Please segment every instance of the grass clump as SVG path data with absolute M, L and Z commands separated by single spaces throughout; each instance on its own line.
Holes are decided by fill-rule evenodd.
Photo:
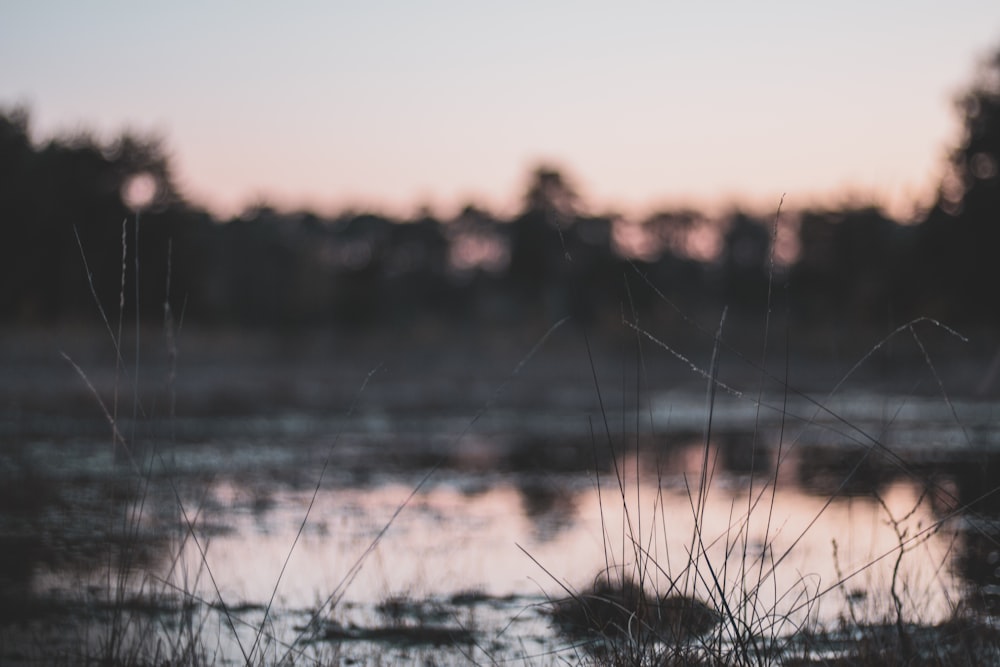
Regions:
M 696 598 L 677 594 L 661 596 L 650 595 L 631 578 L 616 582 L 601 574 L 589 589 L 554 603 L 551 612 L 552 619 L 564 632 L 586 636 L 641 638 L 648 635 L 657 641 L 686 641 L 702 636 L 718 624 L 721 619 L 719 613 Z

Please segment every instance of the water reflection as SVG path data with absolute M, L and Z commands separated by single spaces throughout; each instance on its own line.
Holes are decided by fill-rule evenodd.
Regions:
M 994 492 L 999 457 L 953 450 L 948 462 L 914 458 L 904 473 L 876 450 L 795 442 L 779 449 L 774 438 L 742 428 L 718 431 L 707 448 L 698 436 L 683 432 L 628 438 L 612 445 L 593 438 L 484 434 L 465 440 L 347 436 L 335 443 L 308 434 L 281 442 L 228 439 L 182 442 L 149 461 L 150 474 L 138 477 L 111 465 L 105 475 L 94 474 L 93 458 L 107 443 L 77 442 L 57 459 L 7 459 L 0 500 L 0 582 L 6 608 L 42 607 L 83 586 L 98 590 L 123 587 L 138 595 L 158 590 L 260 611 L 275 597 L 276 631 L 294 634 L 294 619 L 328 601 L 324 614 L 348 622 L 374 622 L 376 605 L 387 600 L 462 597 L 472 591 L 488 600 L 525 600 L 524 607 L 589 585 L 606 568 L 647 566 L 647 586 L 662 591 L 674 587 L 705 600 L 742 600 L 790 631 L 806 618 L 833 625 L 843 618 L 881 620 L 892 614 L 892 591 L 908 591 L 907 613 L 925 624 L 947 618 L 961 595 L 977 608 L 995 614 L 1000 591 L 1000 494 Z M 692 574 L 693 560 L 711 564 L 719 583 Z M 108 571 L 137 573 L 115 581 Z
M 876 496 L 899 475 L 900 471 L 893 466 L 878 449 L 873 447 L 866 449 L 855 447 L 813 447 L 808 450 L 808 461 L 803 461 L 800 456 L 797 467 L 799 487 L 815 495 L 824 496 Z
M 952 495 L 949 507 L 960 510 L 962 519 L 955 564 L 958 574 L 966 581 L 969 588 L 967 601 L 973 608 L 993 614 L 1000 612 L 1000 489 L 997 482 L 1000 471 L 1000 454 L 980 450 L 967 461 L 955 462 L 948 466 L 952 484 L 956 490 Z
M 576 496 L 571 483 L 552 475 L 532 476 L 524 475 L 514 482 L 521 497 L 521 507 L 525 517 L 531 521 L 534 528 L 533 537 L 541 541 L 547 541 L 561 531 L 572 527 L 576 518 Z
M 719 465 L 721 469 L 735 475 L 764 475 L 773 471 L 774 466 L 770 456 L 771 448 L 766 446 L 761 440 L 760 436 L 751 431 L 732 431 L 719 434 L 713 441 L 719 452 Z
M 937 523 L 933 510 L 918 484 L 908 481 L 881 482 L 861 496 L 850 492 L 832 500 L 815 489 L 787 485 L 774 490 L 763 477 L 751 486 L 748 476 L 723 469 L 724 449 L 691 443 L 671 448 L 669 455 L 645 453 L 620 460 L 621 483 L 613 472 L 570 475 L 556 471 L 546 474 L 481 473 L 458 476 L 443 470 L 414 496 L 386 533 L 381 534 L 420 480 L 416 473 L 389 483 L 321 489 L 313 507 L 308 530 L 296 547 L 280 588 L 285 604 L 305 607 L 314 602 L 318 591 L 333 590 L 375 539 L 381 538 L 347 592 L 347 599 L 372 602 L 394 594 L 453 594 L 476 589 L 494 596 L 558 593 L 560 580 L 583 586 L 609 562 L 623 564 L 635 560 L 634 542 L 655 556 L 659 577 L 679 576 L 688 562 L 698 517 L 698 549 L 721 570 L 740 571 L 744 544 L 761 576 L 758 602 L 768 608 L 798 597 L 800 591 L 825 592 L 824 612 L 831 621 L 840 615 L 847 587 L 885 592 L 873 600 L 871 613 L 884 612 L 900 540 L 890 523 L 897 520 L 900 531 L 912 536 Z M 230 532 L 214 536 L 206 561 L 210 569 L 224 572 L 217 580 L 225 595 L 256 601 L 268 597 L 312 495 L 309 489 L 275 488 L 269 495 L 272 504 L 262 511 L 233 512 L 252 491 L 221 483 L 213 487 L 218 512 L 229 522 Z M 933 579 L 949 590 L 954 582 L 938 573 L 952 545 L 942 533 L 909 548 L 897 576 L 902 583 Z M 944 617 L 949 610 L 947 596 L 930 595 L 918 610 L 924 619 Z M 714 469 L 701 502 L 698 489 L 701 467 L 707 460 Z M 199 565 L 202 555 L 191 548 L 186 554 L 191 569 Z M 832 585 L 846 576 L 849 582 L 843 588 Z M 823 458 L 807 458 L 810 468 Z M 211 524 L 211 512 L 202 519 Z
M 645 478 L 637 488 L 627 488 L 624 503 L 616 482 L 609 478 L 599 489 L 583 483 L 562 485 L 549 496 L 563 499 L 532 515 L 528 493 L 500 477 L 482 481 L 487 489 L 471 497 L 450 483 L 439 483 L 420 493 L 378 544 L 346 593 L 346 600 L 371 604 L 392 596 L 454 595 L 472 589 L 493 596 L 560 594 L 560 581 L 582 588 L 610 562 L 624 565 L 634 561 L 633 542 L 644 544 L 656 562 L 652 585 L 663 590 L 685 575 L 695 527 L 691 495 L 681 484 L 659 486 Z M 888 611 L 898 536 L 885 526 L 889 517 L 906 518 L 901 528 L 912 535 L 934 522 L 915 485 L 898 482 L 886 488 L 880 500 L 849 497 L 826 505 L 825 499 L 793 489 L 778 490 L 772 511 L 746 514 L 751 499 L 721 474 L 712 485 L 703 508 L 699 548 L 717 571 L 734 573 L 724 581 L 725 595 L 739 597 L 743 542 L 747 544 L 758 606 L 795 617 L 798 601 L 824 592 L 818 614 L 832 623 L 842 615 L 846 595 L 855 590 L 871 591 L 866 614 L 876 619 Z M 339 590 L 351 569 L 411 492 L 409 485 L 395 484 L 365 489 L 339 489 L 321 493 L 314 508 L 314 520 L 293 553 L 280 588 L 282 604 L 291 608 L 309 608 L 324 591 Z M 278 491 L 275 504 L 263 523 L 250 514 L 230 516 L 232 532 L 213 537 L 205 561 L 227 601 L 265 601 L 280 573 L 308 498 L 302 491 Z M 942 535 L 924 542 L 904 559 L 897 575 L 901 585 L 922 593 L 911 611 L 927 622 L 947 617 L 954 580 L 938 571 L 948 558 L 949 540 Z M 190 547 L 185 554 L 190 571 L 202 565 L 202 555 Z M 720 593 L 695 582 L 704 598 L 715 599 Z M 211 599 L 215 592 L 207 585 L 198 594 Z M 833 585 L 844 576 L 849 578 L 842 588 Z M 927 581 L 936 583 L 924 592 Z

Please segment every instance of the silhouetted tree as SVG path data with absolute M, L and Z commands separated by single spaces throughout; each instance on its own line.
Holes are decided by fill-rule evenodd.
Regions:
M 385 271 L 386 284 L 384 304 L 386 308 L 385 316 L 396 324 L 416 319 L 424 319 L 434 316 L 440 317 L 455 310 L 458 305 L 453 298 L 447 273 L 449 248 L 441 222 L 426 213 L 416 221 L 392 224 L 386 250 Z
M 625 300 L 623 277 L 627 268 L 624 262 L 614 252 L 612 241 L 614 221 L 611 217 L 597 216 L 578 217 L 572 227 L 563 236 L 569 258 L 565 264 L 568 313 L 580 324 L 596 324 L 603 314 L 617 325 L 621 318 L 621 307 Z
M 996 285 L 1000 283 L 1000 264 L 997 260 L 997 250 L 1000 246 L 1000 48 L 981 67 L 974 83 L 957 102 L 963 125 L 962 137 L 951 158 L 951 170 L 942 187 L 938 203 L 921 226 L 918 250 L 909 269 L 915 287 L 923 296 L 922 302 L 927 314 L 952 320 L 1000 324 L 1000 308 L 996 307 Z
M 912 228 L 901 227 L 873 206 L 855 209 L 805 212 L 801 215 L 799 235 L 800 251 L 797 262 L 792 268 L 790 279 L 796 312 L 813 325 L 829 324 L 891 326 L 890 315 L 900 318 L 913 316 L 907 305 L 904 292 L 908 289 L 901 269 L 907 257 L 912 256 Z
M 338 220 L 334 227 L 337 268 L 334 275 L 333 306 L 335 324 L 348 328 L 360 328 L 377 324 L 382 313 L 381 297 L 384 287 L 386 252 L 393 223 L 384 217 L 372 214 L 361 214 Z
M 534 171 L 524 199 L 525 210 L 510 226 L 510 259 L 508 277 L 520 300 L 532 309 L 542 305 L 550 318 L 564 316 L 567 312 L 566 284 L 560 279 L 566 272 L 565 264 L 572 259 L 566 248 L 565 235 L 572 224 L 578 207 L 578 196 L 559 170 L 542 166 Z
M 959 145 L 952 155 L 951 193 L 947 188 L 943 194 L 959 207 L 961 214 L 978 226 L 992 234 L 991 239 L 998 238 L 1000 207 L 1000 48 L 980 68 L 976 81 L 960 99 L 958 105 L 963 123 L 963 134 Z
M 4 241 L 0 246 L 0 319 L 33 319 L 36 301 L 41 296 L 28 283 L 33 280 L 37 265 L 43 260 L 41 243 L 45 234 L 31 219 L 35 200 L 36 180 L 36 156 L 29 138 L 30 117 L 26 109 L 18 108 L 0 115 L 0 224 L 3 230 Z
M 737 309 L 761 312 L 766 305 L 771 237 L 765 223 L 738 212 L 731 217 L 724 240 L 721 261 L 723 276 L 723 297 L 728 305 Z
M 132 310 L 135 303 L 134 254 L 136 250 L 134 216 L 123 200 L 125 188 L 132 178 L 141 174 L 155 184 L 155 193 L 140 230 L 140 274 L 139 308 L 145 314 L 161 314 L 165 295 L 169 243 L 186 253 L 205 241 L 194 238 L 201 219 L 185 205 L 173 184 L 167 157 L 160 140 L 127 133 L 106 144 L 85 132 L 54 138 L 36 148 L 29 139 L 30 117 L 25 109 L 16 109 L 0 116 L 0 217 L 5 241 L 0 247 L 0 318 L 7 322 L 39 322 L 92 317 L 96 311 L 84 265 L 85 255 L 98 299 L 110 316 L 117 312 L 121 286 L 123 223 L 129 217 L 133 222 L 124 228 L 127 252 L 126 308 Z M 193 255 L 172 267 L 175 285 L 187 287 L 189 276 L 198 273 Z
M 655 213 L 642 224 L 656 246 L 655 251 L 659 254 L 667 252 L 680 257 L 686 258 L 692 256 L 693 236 L 698 233 L 699 229 L 711 224 L 703 214 L 692 209 L 685 208 L 677 210 L 660 211 Z
M 554 167 L 542 164 L 533 171 L 529 185 L 524 198 L 524 213 L 541 213 L 551 222 L 555 222 L 572 219 L 578 212 L 580 201 L 577 193 L 567 180 L 561 171 Z
M 104 149 L 105 157 L 115 166 L 116 178 L 123 187 L 134 177 L 145 176 L 150 178 L 155 188 L 146 210 L 155 212 L 182 203 L 182 198 L 176 186 L 168 156 L 161 138 L 128 132 L 121 135 Z
M 12 154 L 14 178 L 0 182 L 0 201 L 4 202 L 1 223 L 4 230 L 3 275 L 5 316 L 24 321 L 47 321 L 94 311 L 74 231 L 75 226 L 93 268 L 95 288 L 103 304 L 108 308 L 117 302 L 118 280 L 111 277 L 119 271 L 121 249 L 121 224 L 128 212 L 120 199 L 120 184 L 114 164 L 107 159 L 98 143 L 86 134 L 51 141 L 43 147 L 24 152 L 28 126 L 27 113 L 6 124 L 5 133 L 15 149 Z

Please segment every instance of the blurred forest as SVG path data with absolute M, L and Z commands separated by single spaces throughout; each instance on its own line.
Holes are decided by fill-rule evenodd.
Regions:
M 1000 234 L 1000 50 L 956 104 L 965 130 L 951 153 L 950 170 L 933 205 L 918 220 L 900 223 L 873 206 L 781 212 L 779 235 L 774 213 L 763 218 L 736 211 L 714 220 L 695 210 L 663 210 L 642 221 L 589 213 L 567 175 L 554 166 L 539 166 L 531 175 L 519 214 L 505 220 L 471 204 L 450 220 L 427 214 L 403 221 L 361 211 L 323 217 L 308 211 L 279 211 L 261 204 L 230 220 L 220 220 L 185 199 L 174 184 L 167 152 L 159 140 L 128 134 L 104 143 L 85 133 L 32 143 L 29 112 L 21 107 L 0 112 L 0 217 L 4 240 L 0 247 L 0 323 L 6 327 L 99 322 L 92 289 L 108 312 L 117 314 L 123 260 L 127 265 L 125 308 L 137 303 L 144 322 L 161 322 L 168 299 L 175 318 L 204 327 L 298 330 L 317 327 L 356 330 L 437 326 L 491 329 L 545 325 L 565 316 L 596 331 L 620 331 L 623 311 L 716 322 L 725 305 L 736 324 L 762 321 L 770 286 L 799 332 L 833 328 L 885 332 L 917 316 L 930 316 L 954 326 L 992 331 L 999 328 Z M 146 185 L 152 195 L 136 226 L 129 193 Z M 794 247 L 772 264 L 772 244 L 776 238 Z M 139 296 L 134 296 L 134 248 L 139 250 Z M 123 237 L 130 257 L 122 260 Z

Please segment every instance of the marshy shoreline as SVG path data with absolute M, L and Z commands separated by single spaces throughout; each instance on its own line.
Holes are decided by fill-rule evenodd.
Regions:
M 107 332 L 5 332 L 6 370 L 0 378 L 2 404 L 4 591 L 0 649 L 6 662 L 212 663 L 396 661 L 422 655 L 446 664 L 506 660 L 624 664 L 880 664 L 888 655 L 907 656 L 907 664 L 962 664 L 996 655 L 994 575 L 982 569 L 998 551 L 992 471 L 1000 458 L 990 360 L 936 359 L 923 350 L 925 366 L 915 372 L 910 353 L 885 343 L 855 364 L 790 359 L 764 374 L 745 358 L 709 345 L 683 358 L 661 345 L 590 339 L 565 326 L 533 348 L 517 336 L 468 336 L 445 342 L 435 335 L 349 337 L 325 331 L 309 336 L 179 334 L 171 351 L 161 332 L 142 330 L 140 350 L 123 338 L 118 369 Z M 683 586 L 723 621 L 708 639 L 601 631 L 574 637 L 561 630 L 557 611 L 596 594 L 587 587 L 602 569 L 611 580 L 655 594 Z M 814 503 L 815 518 L 868 516 L 897 532 L 888 549 L 848 554 L 837 528 L 813 545 L 808 524 L 790 545 L 777 527 L 754 527 L 761 515 L 777 524 L 786 506 Z M 442 544 L 489 538 L 495 521 L 509 512 L 525 519 L 529 531 L 498 534 L 525 552 L 499 577 L 460 562 L 483 557 L 459 550 L 442 562 L 439 548 L 408 535 L 440 531 Z M 806 572 L 767 596 L 746 578 L 778 567 L 802 542 L 857 569 L 810 581 Z M 253 585 L 226 582 L 227 556 L 256 544 L 285 549 L 284 565 Z M 929 562 L 941 599 L 913 594 L 927 571 L 905 565 L 929 541 L 945 546 Z M 547 560 L 587 523 L 592 546 L 575 567 Z M 336 573 L 317 576 L 292 556 L 313 557 L 335 541 Z M 367 562 L 372 553 L 383 563 L 421 561 L 408 584 Z M 685 507 L 695 523 L 677 535 L 651 526 Z M 688 542 L 687 563 L 670 562 L 670 544 Z M 733 519 L 714 525 L 704 515 L 728 506 Z M 114 439 L 102 406 L 116 406 Z M 610 604 L 632 619 L 620 596 Z M 330 539 L 337 523 L 350 534 Z

